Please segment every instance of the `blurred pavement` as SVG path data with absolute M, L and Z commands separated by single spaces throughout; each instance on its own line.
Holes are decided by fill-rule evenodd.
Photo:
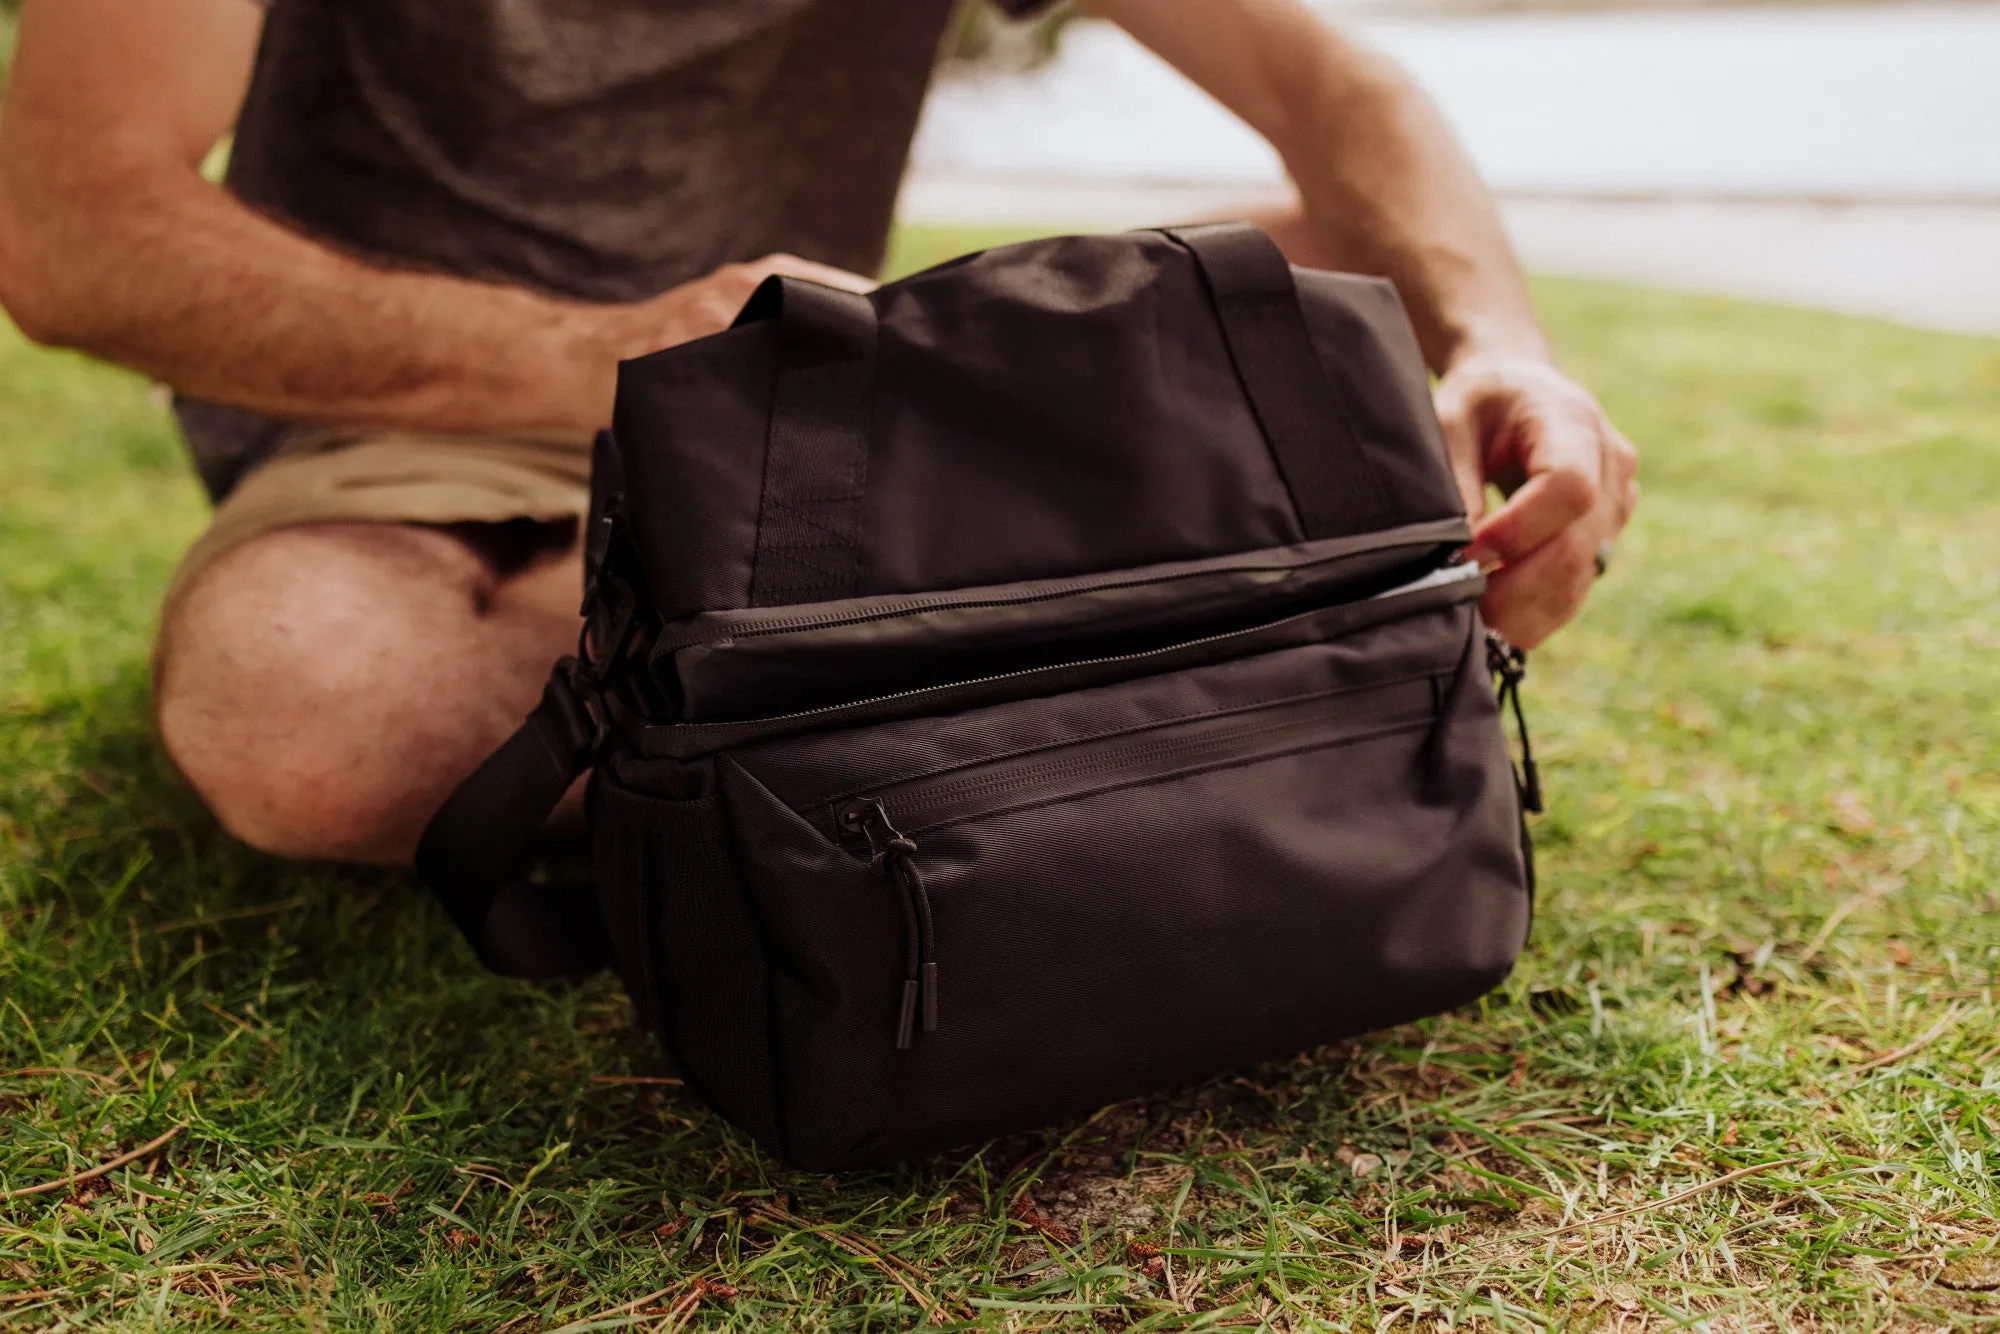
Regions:
M 1345 16 L 1349 30 L 1400 58 L 1435 95 L 1498 194 L 1517 247 L 1536 271 L 1608 277 L 1869 313 L 1934 327 L 2000 334 L 2000 3 L 1418 17 Z M 902 206 L 916 220 L 1124 226 L 1211 216 L 1282 202 L 1288 192 L 1279 163 L 1262 141 L 1186 81 L 1106 24 L 1073 28 L 1053 65 L 1029 75 L 979 74 L 947 81 L 931 99 Z

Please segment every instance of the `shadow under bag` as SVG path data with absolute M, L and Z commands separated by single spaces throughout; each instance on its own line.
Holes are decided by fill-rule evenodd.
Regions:
M 1521 811 L 1537 805 L 1531 760 L 1517 785 L 1493 684 L 1517 691 L 1522 658 L 1480 624 L 1480 573 L 1451 561 L 1469 537 L 1414 338 L 1389 283 L 1293 268 L 1255 227 L 1233 224 L 1033 241 L 973 255 L 858 296 L 786 277 L 767 280 L 729 331 L 626 363 L 595 467 L 582 656 L 562 662 L 529 720 L 445 803 L 422 840 L 418 866 L 485 963 L 534 978 L 614 966 L 692 1088 L 776 1155 L 813 1171 L 876 1165 L 1023 1129 L 1468 1002 L 1505 976 L 1525 938 L 1533 884 Z M 575 777 L 589 769 L 595 888 L 527 880 L 530 842 Z

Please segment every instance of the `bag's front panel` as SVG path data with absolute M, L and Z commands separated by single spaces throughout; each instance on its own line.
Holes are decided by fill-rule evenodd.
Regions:
M 1463 502 L 1450 469 L 1445 446 L 1433 407 L 1424 359 L 1404 308 L 1388 280 L 1312 270 L 1294 271 L 1301 306 L 1322 366 L 1340 386 L 1341 400 L 1355 430 L 1355 436 L 1387 490 L 1394 511 L 1410 520 L 1447 518 L 1463 514 Z
M 1050 577 L 1285 545 L 1304 538 L 1282 479 L 1244 394 L 1191 257 L 1161 236 L 1064 237 L 997 250 L 883 290 L 875 443 L 869 466 L 863 593 L 959 587 Z
M 773 950 L 777 1055 L 790 1157 L 809 1167 L 860 1166 L 963 1143 L 1449 1007 L 1487 990 L 1511 964 L 1527 922 L 1515 798 L 1469 607 L 1435 618 L 1431 662 L 1327 693 L 1315 659 L 1327 646 L 1270 655 L 1293 670 L 1261 706 L 1166 717 L 1140 730 L 1029 749 L 999 744 L 987 759 L 938 771 L 933 750 L 914 744 L 901 778 L 879 752 L 860 789 L 827 771 L 817 799 L 794 810 L 741 765 L 719 765 L 747 877 Z M 1108 688 L 1134 703 L 1185 688 L 1185 673 Z M 1037 702 L 1002 706 L 1020 723 Z
M 904 924 L 898 896 L 875 870 L 823 836 L 724 760 L 718 767 L 732 814 L 732 830 L 769 961 L 770 1034 L 782 1126 L 782 1153 L 795 1165 L 821 1171 L 850 1166 L 855 1147 L 877 1142 L 906 1091 L 909 1053 L 894 1050 L 893 1033 L 903 974 Z
M 889 594 L 1061 577 L 1289 545 L 1307 536 L 1246 394 L 1193 257 L 1163 235 L 1056 237 L 1002 248 L 883 287 L 873 299 L 879 318 L 854 594 Z M 627 501 L 661 617 L 748 605 L 780 344 L 773 324 L 754 323 L 626 363 L 621 369 L 615 428 L 630 476 Z M 1459 509 L 1448 485 L 1437 495 L 1441 464 L 1419 357 L 1388 289 L 1345 278 L 1323 291 L 1307 280 L 1301 291 L 1323 362 L 1348 382 L 1351 414 L 1410 520 L 1452 517 Z

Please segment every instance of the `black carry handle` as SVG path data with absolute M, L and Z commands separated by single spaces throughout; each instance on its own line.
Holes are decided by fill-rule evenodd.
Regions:
M 572 783 L 589 765 L 600 738 L 600 726 L 578 688 L 578 664 L 567 657 L 557 668 L 540 702 L 521 727 L 453 792 L 425 829 L 416 854 L 416 868 L 487 968 L 506 975 L 534 979 L 586 975 L 607 966 L 613 957 L 592 884 L 585 882 L 534 883 L 525 877 L 532 844 Z
M 861 515 L 867 477 L 877 338 L 876 312 L 868 296 L 776 274 L 764 280 L 737 317 L 735 327 L 772 319 L 778 324 L 778 355 L 751 581 L 750 605 L 759 607 L 841 599 L 855 594 Z
M 1290 264 L 1274 241 L 1261 229 L 1243 221 L 1159 229 L 1192 252 L 1207 284 L 1233 363 L 1279 467 L 1308 540 L 1339 537 L 1393 525 L 1395 519 L 1388 495 L 1357 433 L 1337 381 L 1322 365 L 1304 318 Z

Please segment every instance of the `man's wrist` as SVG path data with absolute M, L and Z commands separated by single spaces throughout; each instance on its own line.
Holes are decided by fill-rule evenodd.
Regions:
M 1439 373 L 1440 379 L 1482 365 L 1531 363 L 1552 366 L 1554 362 L 1553 348 L 1537 324 L 1530 319 L 1483 322 L 1465 327 L 1453 341 Z
M 609 424 L 619 361 L 629 354 L 628 339 L 619 338 L 613 307 L 580 303 L 552 303 L 554 317 L 547 322 L 546 371 L 541 378 L 550 397 L 540 410 L 551 418 L 550 426 L 562 429 L 596 430 Z

